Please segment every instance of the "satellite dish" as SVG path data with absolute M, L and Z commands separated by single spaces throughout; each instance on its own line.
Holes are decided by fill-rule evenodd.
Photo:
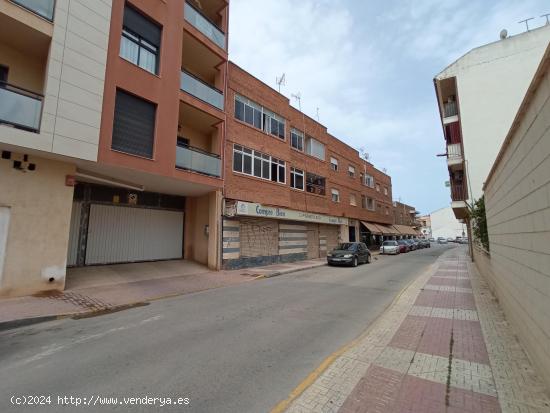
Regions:
M 503 40 L 507 38 L 508 37 L 508 33 L 506 29 L 502 29 L 504 30 L 501 30 L 500 35 L 500 39 Z

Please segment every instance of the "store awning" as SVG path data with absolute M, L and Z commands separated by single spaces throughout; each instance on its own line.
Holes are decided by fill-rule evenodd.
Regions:
M 380 224 L 377 224 L 377 226 L 382 232 L 382 234 L 387 236 L 394 235 L 399 235 L 399 233 L 392 227 Z
M 383 233 L 379 227 L 376 224 L 368 222 L 361 221 L 361 224 L 367 228 L 372 234 L 377 235 L 382 235 Z
M 418 235 L 418 232 L 413 228 L 409 226 L 401 225 L 394 225 L 394 228 L 402 235 Z

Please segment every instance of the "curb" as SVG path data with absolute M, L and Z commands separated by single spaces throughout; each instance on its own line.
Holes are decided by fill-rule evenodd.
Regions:
M 275 272 L 259 276 L 256 279 L 266 278 L 270 278 L 278 276 L 297 272 L 307 270 L 324 266 L 328 266 L 327 265 L 326 263 L 321 263 L 323 264 L 312 265 L 304 267 L 290 269 L 286 270 L 276 271 Z
M 72 316 L 72 314 L 65 315 L 58 315 L 42 316 L 26 318 L 6 321 L 0 323 L 0 332 L 10 330 L 17 328 L 31 325 L 46 322 L 60 319 Z

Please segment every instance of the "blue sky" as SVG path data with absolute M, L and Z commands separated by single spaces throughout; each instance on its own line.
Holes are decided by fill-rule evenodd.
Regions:
M 276 87 L 275 78 L 285 72 L 287 81 L 280 91 L 288 97 L 299 92 L 304 112 L 315 119 L 319 107 L 319 118 L 332 134 L 355 148 L 365 148 L 376 167 L 386 169 L 392 177 L 393 197 L 414 206 L 424 214 L 449 205 L 449 190 L 443 185 L 448 178 L 444 158 L 436 158 L 436 154 L 445 152 L 432 78 L 456 59 L 474 47 L 498 40 L 501 29 L 506 28 L 511 35 L 524 31 L 526 27 L 516 22 L 531 17 L 537 17 L 529 23 L 535 28 L 546 22 L 540 15 L 550 12 L 549 0 L 443 0 L 231 0 L 229 37 L 230 59 L 272 87 Z

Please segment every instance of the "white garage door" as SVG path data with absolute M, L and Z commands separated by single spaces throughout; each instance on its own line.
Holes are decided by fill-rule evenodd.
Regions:
M 183 212 L 151 209 L 145 208 L 134 208 L 118 206 L 91 204 L 86 253 L 86 265 L 158 260 L 182 258 L 183 244 Z

